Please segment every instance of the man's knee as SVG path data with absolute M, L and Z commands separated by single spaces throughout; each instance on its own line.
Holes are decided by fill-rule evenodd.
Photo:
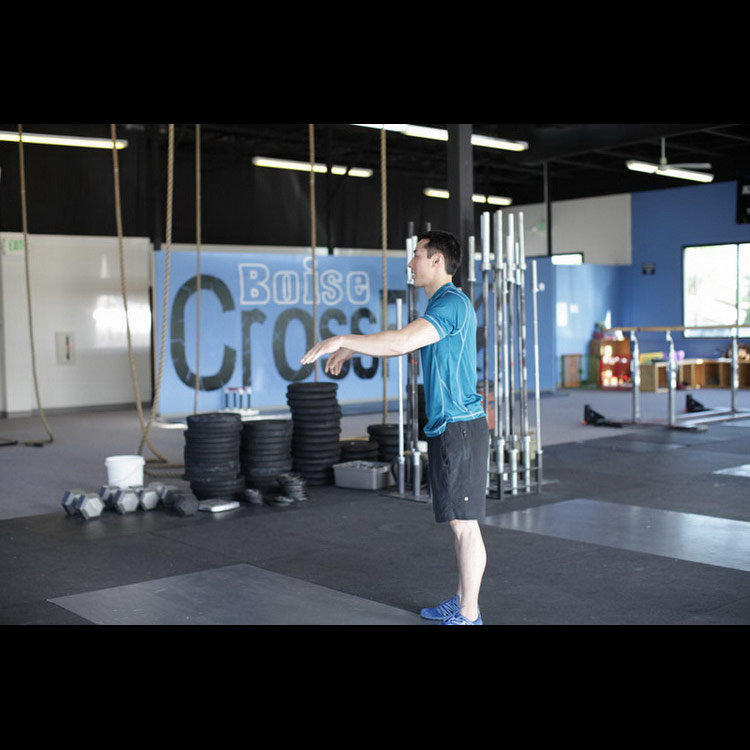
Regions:
M 454 533 L 457 537 L 461 537 L 480 533 L 479 525 L 477 520 L 470 520 L 454 519 L 449 522 Z

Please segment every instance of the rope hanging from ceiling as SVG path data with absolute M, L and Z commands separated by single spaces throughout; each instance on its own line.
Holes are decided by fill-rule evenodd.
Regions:
M 381 240 L 382 246 L 381 250 L 382 264 L 382 330 L 387 330 L 387 320 L 388 288 L 387 277 L 387 180 L 386 157 L 386 129 L 382 126 L 380 136 L 381 176 Z M 383 424 L 387 424 L 388 402 L 387 386 L 388 368 L 388 361 L 385 357 L 381 358 L 383 379 L 383 394 L 382 417 Z
M 169 124 L 168 129 L 168 159 L 167 182 L 167 208 L 165 254 L 164 279 L 162 297 L 162 307 L 160 356 L 154 391 L 154 395 L 148 421 L 138 452 L 140 454 L 157 411 L 160 397 L 164 365 L 166 358 L 169 285 L 170 275 L 173 215 L 174 153 L 174 124 Z
M 44 410 L 41 403 L 36 358 L 32 314 L 28 228 L 26 194 L 25 167 L 23 144 L 23 129 L 20 123 L 18 127 L 19 135 L 19 149 L 20 183 L 23 234 L 24 242 L 24 259 L 29 335 L 33 379 L 36 402 L 40 419 L 48 435 L 48 439 L 39 441 L 25 441 L 24 445 L 40 447 L 55 440 L 45 416 Z
M 122 216 L 122 206 L 120 188 L 120 178 L 118 152 L 116 145 L 117 136 L 115 124 L 111 124 L 110 129 L 113 142 L 112 154 L 113 158 L 113 173 L 116 223 L 117 231 L 121 289 L 125 315 L 126 334 L 131 381 L 142 437 L 138 452 L 140 456 L 145 442 L 157 457 L 161 461 L 166 463 L 167 459 L 163 457 L 147 438 L 148 426 L 145 422 L 132 342 L 132 334 L 130 324 L 127 281 L 126 273 Z
M 196 361 L 194 395 L 194 413 L 198 413 L 198 406 L 200 387 L 200 354 L 201 332 L 201 177 L 200 173 L 201 163 L 200 124 L 195 124 L 195 160 L 196 166 L 195 171 L 196 193 Z
M 317 304 L 318 300 L 317 287 L 316 248 L 317 235 L 316 230 L 316 207 L 315 184 L 315 128 L 314 124 L 308 124 L 310 170 L 310 206 L 312 277 L 313 294 L 312 299 L 312 347 L 317 343 Z M 317 360 L 314 364 L 314 371 L 315 381 L 318 382 L 318 365 Z

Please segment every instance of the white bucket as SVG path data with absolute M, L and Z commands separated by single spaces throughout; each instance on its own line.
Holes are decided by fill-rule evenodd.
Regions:
M 145 462 L 143 456 L 133 455 L 122 455 L 120 456 L 113 456 L 106 458 L 105 463 L 108 475 L 108 484 L 123 488 L 139 486 L 143 486 L 143 469 Z

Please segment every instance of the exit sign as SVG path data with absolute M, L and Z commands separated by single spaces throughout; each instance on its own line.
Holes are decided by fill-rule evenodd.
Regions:
M 12 238 L 4 238 L 2 244 L 2 251 L 4 255 L 19 254 L 23 254 L 25 245 L 23 238 L 18 239 Z

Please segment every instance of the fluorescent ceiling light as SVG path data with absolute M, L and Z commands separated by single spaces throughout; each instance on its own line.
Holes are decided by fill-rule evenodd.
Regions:
M 22 136 L 23 143 L 80 147 L 107 149 L 112 149 L 113 143 L 112 138 L 84 137 L 28 133 L 24 132 Z M 0 131 L 0 141 L 19 142 L 19 133 L 10 131 Z M 126 148 L 128 144 L 127 140 L 117 139 L 116 144 L 118 150 Z
M 510 198 L 501 196 L 488 196 L 474 193 L 472 197 L 473 202 L 480 203 L 487 203 L 495 205 L 511 205 L 512 201 Z M 443 189 L 425 188 L 423 192 L 425 196 L 430 197 L 446 199 L 450 197 L 449 191 Z
M 519 151 L 523 151 L 528 149 L 528 143 L 524 141 L 514 141 L 475 134 L 472 134 L 471 139 L 472 145 L 477 146 L 504 150 Z
M 406 124 L 352 124 L 356 126 L 381 129 L 406 135 L 444 141 L 448 141 L 449 135 L 447 130 Z M 528 149 L 528 143 L 524 141 L 514 141 L 475 134 L 471 134 L 471 142 L 473 146 L 515 151 L 523 151 Z
M 255 156 L 251 161 L 255 166 L 285 169 L 310 172 L 310 162 L 304 162 L 298 161 Z M 373 173 L 371 169 L 352 167 L 348 168 L 343 166 L 332 165 L 331 172 L 338 175 L 346 175 L 354 177 L 371 177 Z M 316 163 L 313 171 L 316 173 L 327 173 L 327 165 Z
M 579 265 L 583 263 L 583 253 L 566 253 L 564 254 L 551 255 L 551 260 L 553 265 Z
M 654 164 L 635 160 L 630 160 L 625 163 L 630 170 L 659 175 L 708 183 L 713 181 L 714 175 L 710 173 L 699 172 L 685 169 L 669 168 L 660 168 L 658 164 Z

